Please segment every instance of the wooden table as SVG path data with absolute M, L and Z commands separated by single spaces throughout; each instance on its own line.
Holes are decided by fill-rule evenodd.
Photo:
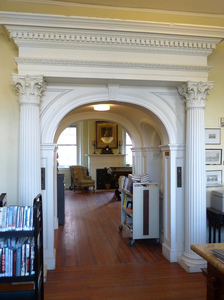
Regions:
M 115 193 L 114 197 L 118 200 L 120 201 L 121 200 L 119 188 L 119 177 L 122 176 L 128 176 L 128 174 L 132 174 L 132 167 L 110 167 L 109 169 L 108 167 L 108 172 L 113 175 L 115 175 L 116 182 L 115 183 Z
M 207 284 L 207 300 L 219 300 L 224 299 L 224 263 L 221 263 L 215 256 L 212 252 L 211 250 L 214 249 L 224 249 L 224 243 L 213 243 L 209 244 L 205 244 L 191 245 L 191 249 L 196 253 L 207 261 L 207 269 L 202 269 L 203 274 L 206 278 Z

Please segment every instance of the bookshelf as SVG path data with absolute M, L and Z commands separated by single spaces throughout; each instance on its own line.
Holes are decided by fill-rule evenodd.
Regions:
M 26 274 L 23 276 L 20 275 L 18 276 L 13 275 L 9 276 L 9 273 L 4 273 L 2 268 L 0 275 L 0 299 L 9 300 L 7 299 L 27 300 L 31 300 L 44 299 L 43 272 L 43 232 L 42 209 L 42 195 L 40 194 L 35 197 L 33 203 L 33 224 L 32 229 L 28 230 L 8 230 L 0 232 L 0 239 L 12 241 L 15 237 L 17 239 L 22 238 L 29 239 L 33 241 L 32 250 L 30 245 L 30 251 L 27 259 L 25 262 L 27 263 Z M 4 263 L 9 263 L 6 259 Z M 18 273 L 22 274 L 22 270 Z M 34 256 L 31 256 L 33 252 Z
M 130 233 L 131 240 L 129 242 L 130 247 L 134 246 L 135 239 L 154 239 L 157 244 L 159 241 L 159 189 L 157 183 L 149 183 L 133 182 L 132 180 L 131 184 L 123 183 L 123 188 L 121 191 L 121 224 L 119 227 L 120 232 L 124 229 Z M 130 177 L 129 180 L 125 178 L 125 181 L 130 181 L 131 179 Z

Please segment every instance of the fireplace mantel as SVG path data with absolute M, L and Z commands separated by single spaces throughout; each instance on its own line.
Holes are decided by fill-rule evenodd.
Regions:
M 101 169 L 107 167 L 121 167 L 125 165 L 125 160 L 124 162 L 125 156 L 124 154 L 117 154 L 119 155 L 111 154 L 94 154 L 92 155 L 88 155 L 88 164 L 89 174 L 96 182 L 96 171 L 97 169 Z

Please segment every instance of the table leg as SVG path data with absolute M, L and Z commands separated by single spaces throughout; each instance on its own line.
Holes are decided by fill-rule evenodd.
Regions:
M 209 220 L 209 243 L 211 243 L 211 222 Z
M 115 190 L 115 196 L 116 200 L 121 201 L 121 197 L 120 196 L 121 192 L 119 190 L 119 179 L 120 175 L 116 175 Z

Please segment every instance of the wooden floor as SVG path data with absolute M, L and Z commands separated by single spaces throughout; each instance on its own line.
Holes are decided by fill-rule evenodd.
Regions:
M 56 263 L 56 269 L 47 272 L 47 280 L 44 287 L 45 300 L 90 299 L 98 299 L 102 300 L 109 299 L 153 299 L 206 299 L 206 287 L 204 278 L 201 273 L 188 274 L 178 263 L 169 263 L 162 254 L 161 245 L 157 245 L 151 240 L 136 240 L 134 247 L 128 247 L 129 237 L 125 231 L 119 232 L 120 218 L 120 202 L 113 200 L 113 192 L 75 192 L 66 190 L 65 211 L 65 224 L 59 226 L 55 233 Z

